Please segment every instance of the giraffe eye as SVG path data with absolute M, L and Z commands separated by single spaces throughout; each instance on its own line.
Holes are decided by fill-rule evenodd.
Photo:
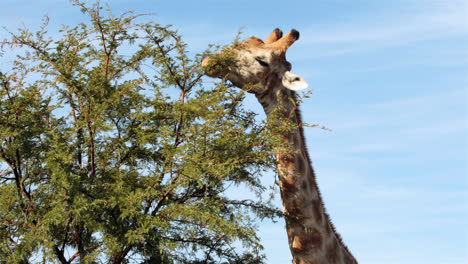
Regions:
M 261 59 L 263 58 L 257 57 L 256 56 L 256 60 L 261 66 L 268 67 L 269 65 L 269 64 L 263 60 Z

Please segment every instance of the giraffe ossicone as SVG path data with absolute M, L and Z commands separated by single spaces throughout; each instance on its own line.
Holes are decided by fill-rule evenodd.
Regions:
M 309 86 L 301 77 L 291 72 L 291 65 L 286 59 L 286 51 L 299 37 L 298 30 L 292 30 L 284 36 L 280 29 L 275 29 L 268 38 L 263 41 L 253 36 L 247 40 L 204 59 L 202 64 L 208 76 L 228 79 L 236 86 L 254 94 L 263 107 L 266 114 L 271 121 L 279 126 L 286 121 L 295 123 L 295 128 L 279 132 L 285 147 L 275 149 L 281 198 L 286 219 L 286 229 L 288 236 L 288 241 L 294 264 L 353 264 L 357 262 L 336 231 L 325 209 L 305 143 L 301 116 L 298 106 L 296 91 L 305 89 Z M 276 109 L 280 109 L 279 115 L 271 114 Z

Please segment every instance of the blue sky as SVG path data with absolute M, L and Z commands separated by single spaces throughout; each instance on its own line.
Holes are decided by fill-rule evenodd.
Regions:
M 337 229 L 360 263 L 395 263 L 456 264 L 468 262 L 468 1 L 396 0 L 392 1 L 334 0 L 296 1 L 212 0 L 186 1 L 108 0 L 115 13 L 131 9 L 141 13 L 153 13 L 153 19 L 162 24 L 171 24 L 178 29 L 193 52 L 203 51 L 210 43 L 226 44 L 230 42 L 242 26 L 245 36 L 267 37 L 276 26 L 286 31 L 295 28 L 301 32 L 301 37 L 288 51 L 287 57 L 293 66 L 293 72 L 302 76 L 308 83 L 314 94 L 301 106 L 305 121 L 330 127 L 331 132 L 311 128 L 306 130 L 306 140 L 326 206 Z M 64 0 L 1 0 L 0 24 L 12 29 L 22 26 L 15 17 L 21 18 L 28 27 L 36 28 L 43 14 L 48 13 L 51 18 L 51 27 L 79 22 L 81 18 L 79 11 Z M 283 221 L 276 223 L 261 223 L 259 229 L 271 264 L 290 263 L 290 258 Z M 256 111 L 263 112 L 252 97 L 246 102 Z M 271 175 L 264 175 L 265 182 L 272 182 Z

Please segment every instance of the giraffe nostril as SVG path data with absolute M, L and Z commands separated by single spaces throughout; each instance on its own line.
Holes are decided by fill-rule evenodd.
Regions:
M 293 82 L 296 81 L 300 81 L 301 79 L 299 77 L 295 77 L 293 80 Z

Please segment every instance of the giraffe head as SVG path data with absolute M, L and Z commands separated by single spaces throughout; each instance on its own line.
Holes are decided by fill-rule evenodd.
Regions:
M 271 35 L 264 41 L 258 38 L 253 37 L 237 45 L 235 45 L 205 59 L 202 64 L 208 76 L 227 79 L 240 88 L 244 88 L 258 96 L 264 93 L 269 92 L 269 88 L 274 87 L 286 88 L 292 90 L 302 90 L 309 86 L 301 77 L 290 72 L 291 68 L 291 64 L 287 61 L 285 55 L 286 51 L 299 37 L 299 32 L 294 29 L 284 36 L 281 30 L 275 29 Z

